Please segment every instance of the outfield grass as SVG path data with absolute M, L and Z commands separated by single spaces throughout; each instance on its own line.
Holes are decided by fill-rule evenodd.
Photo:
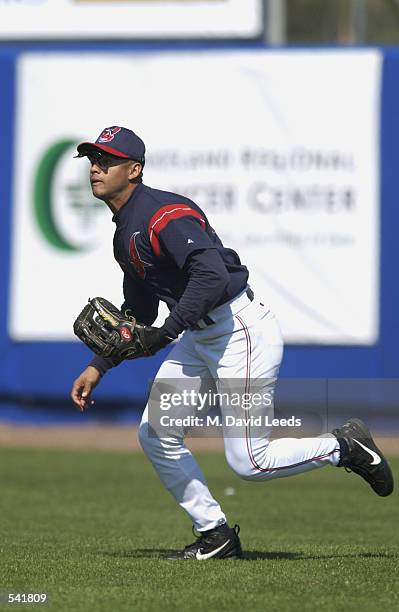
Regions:
M 378 498 L 359 477 L 330 467 L 307 474 L 268 483 L 242 482 L 228 469 L 221 454 L 198 454 L 199 462 L 208 476 L 211 490 L 222 504 L 231 524 L 239 522 L 246 559 L 239 561 L 184 562 L 164 560 L 161 555 L 168 549 L 179 548 L 192 540 L 189 521 L 161 485 L 143 454 L 115 454 L 16 449 L 0 449 L 1 481 L 1 559 L 0 592 L 48 592 L 49 603 L 35 608 L 60 611 L 207 610 L 337 611 L 342 610 L 384 611 L 399 610 L 398 500 L 396 492 L 388 499 Z M 226 487 L 235 487 L 235 496 L 225 496 Z M 29 606 L 14 604 L 7 609 L 25 609 Z M 391 461 L 398 474 L 399 459 Z

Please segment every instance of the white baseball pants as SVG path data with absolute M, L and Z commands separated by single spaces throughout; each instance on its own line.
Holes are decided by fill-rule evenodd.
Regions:
M 212 378 L 219 393 L 230 393 L 237 388 L 234 381 L 242 388 L 242 392 L 265 391 L 265 396 L 272 397 L 283 353 L 283 342 L 278 324 L 273 313 L 256 298 L 251 302 L 244 291 L 232 301 L 213 310 L 208 314 L 216 323 L 200 330 L 186 330 L 157 372 L 156 383 L 163 380 L 178 381 L 180 391 L 186 379 L 190 389 L 200 389 L 203 380 Z M 293 475 L 330 464 L 335 465 L 339 462 L 339 445 L 336 437 L 298 438 L 285 438 L 270 441 L 271 428 L 266 426 L 255 434 L 250 425 L 231 425 L 222 423 L 226 458 L 229 465 L 239 477 L 250 480 L 265 480 Z M 196 461 L 184 443 L 185 427 L 174 427 L 160 435 L 154 433 L 149 412 L 153 407 L 150 396 L 139 429 L 139 439 L 144 451 L 152 463 L 162 482 L 189 516 L 198 531 L 209 530 L 224 522 L 226 518 L 219 504 L 211 495 L 205 478 Z M 273 402 L 266 401 L 255 409 L 257 415 L 273 419 Z M 195 405 L 188 409 L 185 405 L 185 417 L 190 411 L 197 414 Z

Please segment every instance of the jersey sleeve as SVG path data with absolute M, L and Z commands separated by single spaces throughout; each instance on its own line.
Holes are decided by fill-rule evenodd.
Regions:
M 161 255 L 163 251 L 168 254 L 175 262 L 180 269 L 183 269 L 186 261 L 190 254 L 196 251 L 205 249 L 216 248 L 206 231 L 206 227 L 207 223 L 205 217 L 198 211 L 187 206 L 182 205 L 173 207 L 164 207 L 169 210 L 160 210 L 149 223 L 149 235 L 151 246 L 155 255 Z
M 226 301 L 225 289 L 229 283 L 230 276 L 220 255 L 217 250 L 204 249 L 191 254 L 188 258 L 184 270 L 188 276 L 188 282 L 185 290 L 179 301 L 171 311 L 164 323 L 163 327 L 169 336 L 176 338 L 185 329 L 192 326 L 203 317 L 218 303 Z
M 149 291 L 147 287 L 137 281 L 126 272 L 124 272 L 123 286 L 124 302 L 122 306 L 122 310 L 130 309 L 133 315 L 138 321 L 147 325 L 152 325 L 158 315 L 159 299 Z

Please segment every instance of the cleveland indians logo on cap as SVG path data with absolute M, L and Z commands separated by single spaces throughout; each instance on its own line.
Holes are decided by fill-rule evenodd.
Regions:
M 104 129 L 104 130 L 101 134 L 98 140 L 99 143 L 103 143 L 112 141 L 114 139 L 115 135 L 121 131 L 120 127 L 115 126 L 113 127 Z
M 129 249 L 130 263 L 132 264 L 140 278 L 144 279 L 146 275 L 146 271 L 145 268 L 153 265 L 146 262 L 141 259 L 137 248 L 136 241 L 137 237 L 140 232 L 135 232 L 131 237 L 129 243 Z

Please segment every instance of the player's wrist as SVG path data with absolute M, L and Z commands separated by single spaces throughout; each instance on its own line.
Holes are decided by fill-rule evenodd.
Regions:
M 169 315 L 165 320 L 163 324 L 160 329 L 164 330 L 165 334 L 169 337 L 173 339 L 177 339 L 180 334 L 184 331 L 184 327 L 177 321 L 174 318 L 170 313 Z
M 164 348 L 175 339 L 169 334 L 167 329 L 163 326 L 159 328 L 157 327 L 148 327 L 144 329 L 144 338 L 145 344 L 147 349 L 150 354 L 154 354 L 160 349 Z
M 102 377 L 102 374 L 99 368 L 94 365 L 91 364 L 91 363 L 87 366 L 87 370 L 90 375 L 94 376 L 99 375 L 97 376 Z
M 165 342 L 165 346 L 174 340 L 175 338 L 174 334 L 171 333 L 165 325 L 164 325 L 159 328 L 158 328 L 160 336 L 163 340 Z
M 106 358 L 99 355 L 94 355 L 93 359 L 90 362 L 87 367 L 95 369 L 99 374 L 101 379 L 105 375 L 107 371 L 111 369 L 117 365 L 110 357 Z

